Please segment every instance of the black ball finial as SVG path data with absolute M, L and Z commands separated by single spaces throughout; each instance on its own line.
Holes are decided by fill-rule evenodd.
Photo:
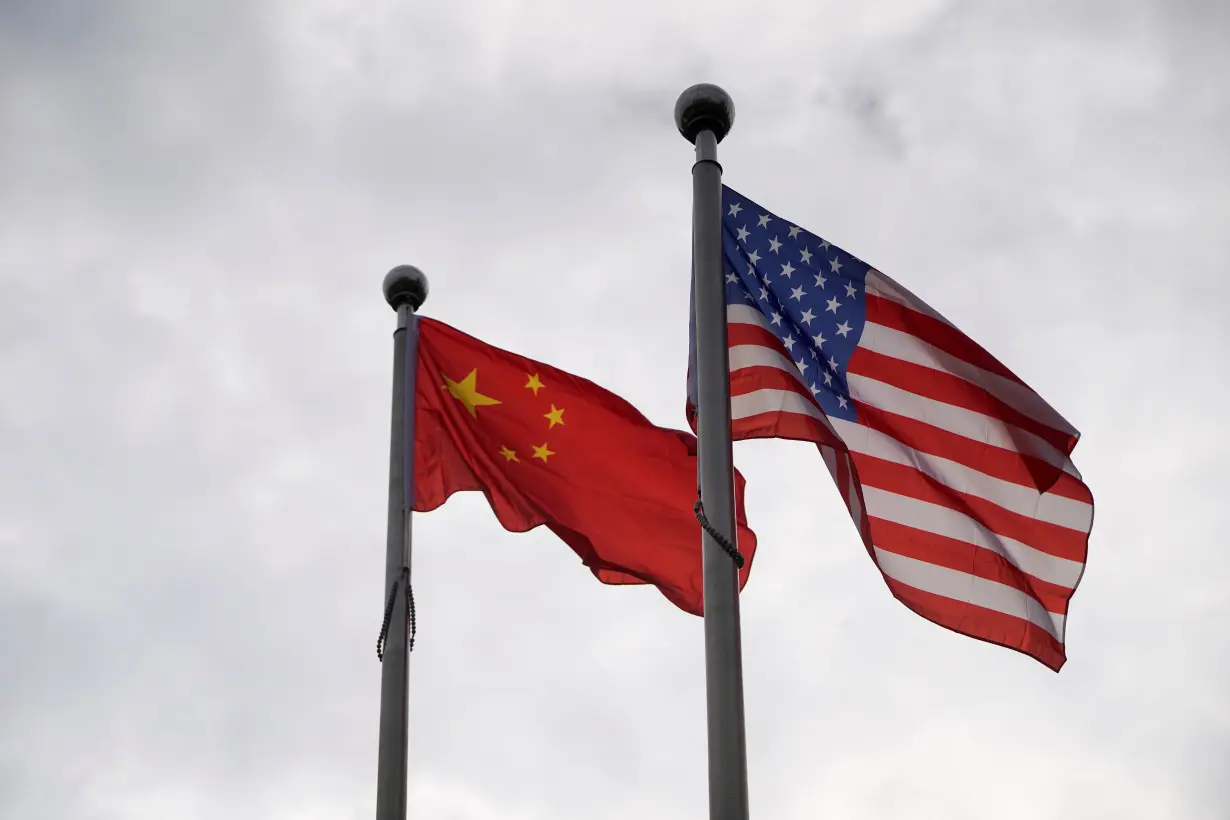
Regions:
M 418 311 L 426 300 L 429 288 L 426 275 L 416 267 L 407 265 L 400 265 L 389 271 L 384 278 L 382 289 L 387 302 L 396 311 L 404 304 L 408 304 L 412 311 Z
M 711 130 L 719 143 L 728 134 L 733 123 L 735 111 L 732 98 L 724 89 L 712 84 L 703 83 L 694 85 L 683 92 L 678 99 L 674 111 L 675 121 L 680 133 L 693 145 L 700 133 L 705 130 Z

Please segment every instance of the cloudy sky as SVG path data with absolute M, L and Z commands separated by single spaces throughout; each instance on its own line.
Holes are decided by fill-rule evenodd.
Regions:
M 754 817 L 878 820 L 1223 818 L 1230 814 L 1230 597 L 1226 593 L 1230 438 L 1225 434 L 1230 197 L 1230 8 L 1218 0 L 1114 0 L 1028 3 L 634 0 L 606 5 L 558 0 L 187 2 L 3 0 L 0 12 L 0 816 L 22 820 L 370 818 L 374 803 L 388 422 L 393 317 L 378 288 L 389 266 L 413 262 L 432 277 L 426 313 L 494 343 L 587 376 L 627 397 L 659 424 L 684 427 L 691 153 L 670 120 L 677 93 L 695 81 L 719 82 L 735 97 L 738 121 L 720 150 L 728 185 L 875 264 L 932 303 L 1030 383 L 1085 434 L 1074 456 L 1098 502 L 1089 566 L 1069 619 L 1069 663 L 1058 676 L 1022 655 L 945 632 L 895 603 L 868 558 L 812 445 L 750 441 L 735 448 L 761 550 L 743 600 L 750 790 Z M 603 588 L 551 534 L 505 534 L 478 497 L 459 497 L 415 522 L 414 575 L 421 631 L 411 665 L 411 815 L 440 819 L 706 818 L 702 624 L 648 589 Z

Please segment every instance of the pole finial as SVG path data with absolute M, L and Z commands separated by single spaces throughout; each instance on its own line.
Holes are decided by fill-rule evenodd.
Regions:
M 735 112 L 733 101 L 729 94 L 717 85 L 703 83 L 692 86 L 684 91 L 677 100 L 674 111 L 675 122 L 681 134 L 691 143 L 695 144 L 697 137 L 705 130 L 711 130 L 719 143 L 732 128 Z
M 417 267 L 407 265 L 399 265 L 388 272 L 384 278 L 382 288 L 387 302 L 396 312 L 403 305 L 409 305 L 412 311 L 417 312 L 425 302 L 429 289 L 427 276 Z

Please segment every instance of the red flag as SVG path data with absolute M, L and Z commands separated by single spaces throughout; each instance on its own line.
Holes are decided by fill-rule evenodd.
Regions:
M 692 511 L 697 495 L 696 439 L 689 433 L 656 427 L 623 399 L 587 380 L 489 345 L 437 321 L 420 318 L 415 403 L 415 511 L 426 512 L 441 506 L 455 491 L 482 490 L 503 527 L 517 533 L 545 524 L 572 548 L 600 581 L 610 584 L 652 583 L 675 605 L 694 614 L 703 614 L 701 531 Z M 740 587 L 747 582 L 756 538 L 747 526 L 743 505 L 743 478 L 736 473 L 737 545 L 747 561 L 740 573 Z

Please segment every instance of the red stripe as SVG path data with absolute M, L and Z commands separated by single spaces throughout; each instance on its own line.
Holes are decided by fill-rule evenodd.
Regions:
M 764 389 L 782 390 L 797 393 L 812 400 L 811 392 L 793 375 L 778 368 L 767 366 L 753 366 L 740 369 L 731 374 L 731 396 L 738 396 Z
M 1071 453 L 1077 442 L 1077 437 L 1051 427 L 1025 414 L 979 387 L 956 375 L 898 359 L 859 347 L 849 363 L 849 372 L 892 385 L 917 395 L 970 410 L 1004 422 L 1036 435 L 1066 455 Z
M 779 339 L 770 332 L 758 326 L 743 325 L 729 325 L 731 333 L 728 339 L 728 348 L 733 348 L 737 346 L 753 346 L 765 348 L 791 361 L 795 361 L 793 352 L 786 347 Z M 801 348 L 798 355 L 807 357 L 809 369 L 818 364 L 818 360 L 813 358 Z M 805 341 L 795 340 L 794 344 L 801 346 Z M 731 372 L 739 372 L 739 369 Z
M 885 581 L 896 598 L 916 613 L 929 620 L 959 633 L 1017 650 L 1038 660 L 1054 671 L 1059 671 L 1066 661 L 1065 647 L 1047 631 L 1026 620 L 919 590 L 885 576 Z
M 1056 495 L 1092 504 L 1092 497 L 1086 486 L 1079 480 L 1036 458 L 973 440 L 907 417 L 892 413 L 854 401 L 859 423 L 890 436 L 913 449 L 957 462 L 990 476 Z
M 1020 379 L 984 349 L 956 328 L 924 314 L 910 309 L 896 302 L 869 293 L 866 297 L 866 319 L 870 322 L 905 332 L 935 347 L 976 366 L 1024 385 Z
M 869 518 L 873 544 L 887 551 L 989 580 L 1017 590 L 1035 599 L 1050 612 L 1066 615 L 1068 603 L 1074 592 L 1070 589 L 1029 576 L 1002 556 L 990 550 L 974 546 L 966 542 L 927 532 L 875 517 L 872 510 Z
M 771 331 L 760 325 L 741 323 L 728 323 L 728 347 L 733 347 L 741 345 L 758 345 L 768 347 L 779 352 L 786 353 L 784 346 L 780 338 Z
M 826 444 L 841 451 L 845 451 L 845 445 L 818 420 L 808 416 L 796 413 L 771 412 L 736 420 L 732 424 L 732 439 L 743 440 L 762 438 L 777 438 Z
M 956 491 L 915 468 L 855 452 L 854 457 L 860 479 L 864 484 L 948 508 L 973 518 L 998 535 L 1012 539 L 1054 556 L 1083 563 L 1086 559 L 1088 534 L 1013 512 L 985 499 Z

